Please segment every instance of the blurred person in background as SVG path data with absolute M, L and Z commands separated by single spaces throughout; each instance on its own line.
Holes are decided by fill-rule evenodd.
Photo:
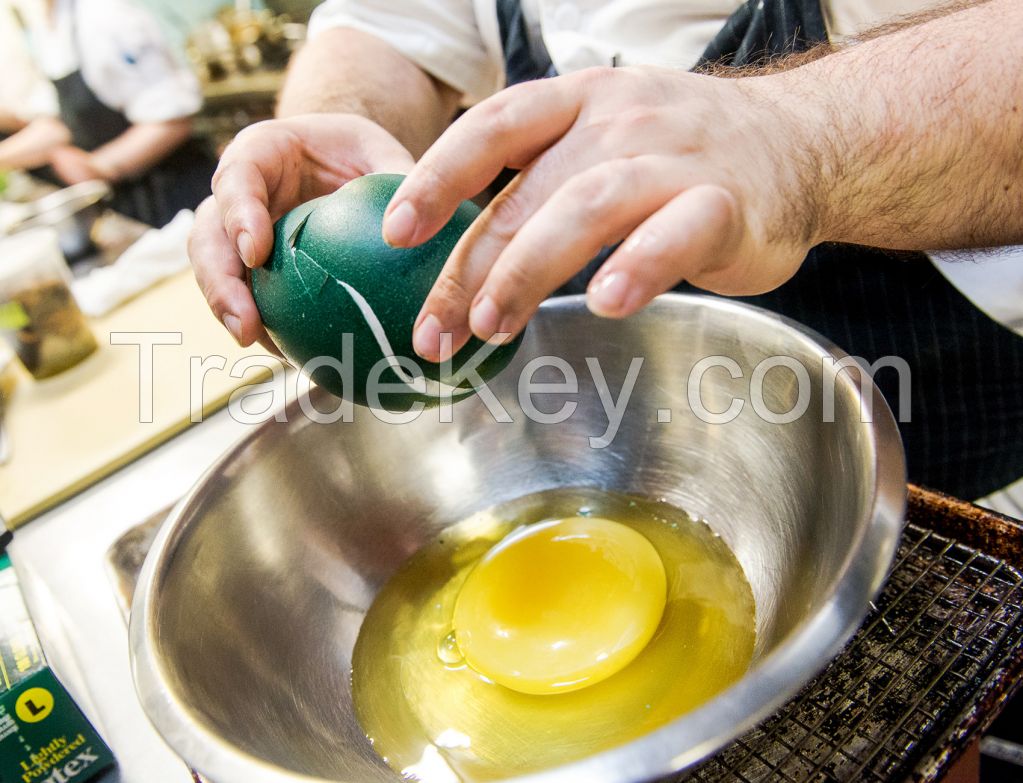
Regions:
M 16 134 L 0 143 L 0 169 L 33 169 L 47 164 L 60 182 L 70 184 L 99 178 L 114 187 L 113 209 L 150 225 L 161 226 L 170 221 L 179 210 L 195 208 L 207 194 L 216 161 L 201 142 L 193 138 L 191 117 L 202 105 L 199 82 L 171 45 L 151 13 L 130 0 L 47 0 L 37 3 L 20 0 L 13 4 L 23 21 L 32 57 L 56 93 L 57 115 L 35 118 Z
M 20 24 L 8 0 L 0 0 L 0 49 L 4 54 L 4 77 L 0 81 L 0 140 L 18 131 L 34 118 L 56 114 L 56 97 L 48 80 L 40 74 L 27 48 L 25 37 Z

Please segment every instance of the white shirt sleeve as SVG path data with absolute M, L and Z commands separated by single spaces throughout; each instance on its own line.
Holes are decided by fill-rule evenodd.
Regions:
M 131 123 L 157 122 L 191 116 L 202 106 L 202 95 L 198 79 L 166 40 L 155 18 L 142 7 L 123 0 L 79 0 L 78 34 L 83 78 L 99 98 L 111 108 L 121 111 Z
M 327 0 L 316 9 L 310 23 L 309 35 L 311 39 L 328 28 L 347 27 L 371 34 L 386 42 L 425 71 L 462 93 L 467 102 L 476 102 L 490 95 L 503 85 L 503 70 L 485 44 L 479 28 L 472 0 L 336 0 Z

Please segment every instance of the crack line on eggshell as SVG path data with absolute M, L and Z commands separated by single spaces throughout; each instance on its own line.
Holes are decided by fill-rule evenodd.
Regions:
M 310 210 L 310 212 L 304 216 L 292 231 L 288 238 L 288 243 L 293 252 L 296 248 L 298 237 L 308 221 L 314 210 Z
M 387 360 L 388 365 L 403 383 L 412 387 L 416 379 L 399 363 L 381 322 L 369 302 L 360 292 L 348 283 L 331 274 L 309 254 L 293 245 L 291 249 L 292 261 L 298 273 L 297 254 L 301 253 L 304 258 L 325 276 L 320 288 L 329 280 L 332 280 L 346 291 L 359 310 L 376 341 L 383 357 Z M 427 395 L 437 397 L 442 396 L 461 397 L 475 392 L 472 388 L 466 389 L 423 377 Z M 300 272 L 298 277 L 302 282 L 308 296 L 312 297 Z M 292 236 L 297 236 L 297 229 Z
M 302 286 L 304 292 L 309 301 L 315 303 L 315 298 L 297 262 L 297 254 L 299 253 L 323 273 L 324 277 L 321 281 L 316 293 L 317 295 L 321 293 L 329 275 L 304 251 L 297 247 L 299 237 L 315 209 L 308 212 L 299 222 L 291 232 L 288 238 L 290 257 L 294 270 Z
M 305 279 L 297 262 L 297 253 L 301 253 L 308 259 L 312 260 L 304 251 L 298 250 L 292 245 L 290 254 L 290 258 L 295 272 L 306 296 L 312 302 L 316 301 Z M 321 288 L 322 291 L 322 283 Z

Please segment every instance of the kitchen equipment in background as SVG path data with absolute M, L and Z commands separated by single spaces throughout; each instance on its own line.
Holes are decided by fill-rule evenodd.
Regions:
M 0 330 L 28 371 L 37 379 L 47 378 L 73 367 L 96 350 L 97 343 L 70 290 L 71 274 L 61 250 L 56 230 L 52 228 L 30 228 L 0 240 Z
M 289 15 L 266 10 L 253 10 L 243 2 L 233 7 L 226 7 L 213 19 L 198 26 L 191 32 L 186 47 L 189 58 L 203 84 L 204 106 L 194 121 L 196 133 L 210 139 L 216 149 L 223 148 L 243 127 L 273 116 L 277 95 L 283 85 L 288 60 L 305 39 L 306 25 L 292 21 Z
M 226 7 L 218 13 L 216 19 L 196 27 L 189 36 L 187 50 L 189 57 L 204 82 L 211 83 L 242 73 L 249 73 L 260 70 L 283 71 L 286 67 L 291 55 L 305 38 L 305 26 L 292 22 L 289 16 L 270 11 L 239 7 Z
M 136 684 L 145 710 L 171 747 L 215 783 L 358 780 L 367 783 L 400 779 L 376 755 L 353 716 L 349 681 L 352 647 L 372 597 L 404 561 L 448 526 L 484 509 L 530 493 L 557 487 L 594 487 L 662 499 L 709 521 L 742 563 L 756 599 L 758 640 L 753 666 L 737 684 L 691 713 L 618 748 L 528 777 L 530 781 L 639 781 L 670 774 L 703 760 L 789 699 L 844 645 L 866 614 L 896 551 L 905 501 L 904 464 L 894 420 L 877 390 L 859 386 L 827 361 L 844 355 L 822 338 L 774 314 L 718 298 L 666 294 L 638 315 L 620 322 L 593 318 L 580 297 L 549 300 L 530 324 L 516 359 L 489 387 L 513 419 L 499 424 L 481 398 L 460 402 L 446 425 L 428 413 L 398 427 L 359 409 L 351 423 L 318 424 L 303 414 L 303 404 L 329 411 L 335 401 L 319 392 L 288 407 L 285 421 L 265 424 L 213 467 L 165 522 L 143 569 L 131 611 L 130 636 Z M 779 354 L 796 359 L 808 373 L 812 389 L 805 414 L 788 424 L 771 423 L 755 411 L 749 384 L 755 367 Z M 542 356 L 559 358 L 562 367 L 529 365 L 531 382 L 565 383 L 568 367 L 579 381 L 577 394 L 538 393 L 530 400 L 537 411 L 559 411 L 569 398 L 579 407 L 559 424 L 530 420 L 517 403 L 520 375 L 529 362 Z M 742 372 L 737 379 L 720 367 L 702 374 L 702 402 L 710 412 L 728 409 L 731 399 L 745 402 L 733 421 L 713 424 L 691 414 L 686 381 L 712 356 L 729 356 Z M 773 411 L 790 411 L 798 394 L 790 371 L 766 373 L 760 402 Z M 643 360 L 612 446 L 600 447 L 610 421 L 599 388 L 618 396 L 640 356 Z M 833 382 L 834 419 L 827 417 L 824 396 Z M 873 421 L 861 422 L 861 406 L 870 403 Z M 586 383 L 598 361 L 601 383 Z
M 307 23 L 312 13 L 321 0 L 264 0 L 263 5 L 279 14 L 286 14 L 296 22 Z
M 0 216 L 0 234 L 12 234 L 24 230 L 42 227 L 52 227 L 57 233 L 61 250 L 70 263 L 96 251 L 91 234 L 94 225 L 103 211 L 102 201 L 111 194 L 110 186 L 99 180 L 84 182 L 54 191 L 28 202 L 16 204 L 5 204 Z

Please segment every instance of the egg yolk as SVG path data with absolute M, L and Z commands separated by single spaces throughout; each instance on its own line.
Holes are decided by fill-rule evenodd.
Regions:
M 515 531 L 489 550 L 467 577 L 455 604 L 453 623 L 456 643 L 469 666 L 492 681 L 526 694 L 554 694 L 577 690 L 610 677 L 631 662 L 649 642 L 658 627 L 666 602 L 666 578 L 663 564 L 653 545 L 639 532 L 620 523 L 597 517 L 573 517 L 534 524 Z

